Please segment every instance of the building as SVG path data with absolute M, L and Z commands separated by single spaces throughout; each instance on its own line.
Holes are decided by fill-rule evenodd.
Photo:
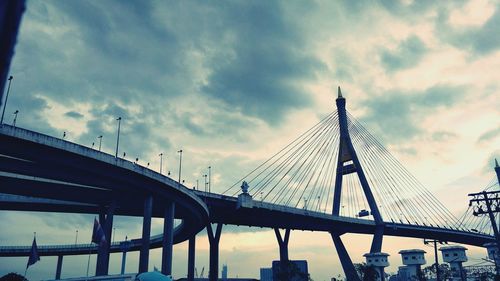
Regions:
M 426 252 L 424 250 L 416 249 L 410 249 L 408 250 L 402 250 L 398 253 L 402 255 L 402 262 L 405 266 L 399 267 L 398 274 L 398 280 L 403 281 L 412 280 L 418 277 L 421 273 L 421 266 L 426 264 L 425 255 Z
M 466 280 L 465 272 L 463 268 L 462 264 L 468 260 L 465 251 L 468 249 L 462 246 L 456 245 L 454 246 L 446 246 L 439 249 L 442 253 L 443 261 L 449 263 L 451 268 L 452 276 L 452 280 L 455 281 Z
M 228 269 L 227 264 L 224 264 L 222 269 L 222 273 L 221 274 L 222 280 L 227 280 L 228 276 Z
M 273 273 L 272 268 L 261 268 L 260 271 L 260 281 L 273 281 Z
M 372 267 L 376 270 L 377 274 L 376 279 L 378 281 L 385 281 L 385 275 L 384 268 L 388 266 L 389 266 L 388 258 L 389 254 L 381 252 L 376 252 L 378 253 L 370 253 L 364 254 L 365 259 L 366 257 L 366 262 L 367 266 L 371 266 Z

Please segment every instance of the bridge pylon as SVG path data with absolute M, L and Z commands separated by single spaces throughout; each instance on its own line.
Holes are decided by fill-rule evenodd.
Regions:
M 333 207 L 332 214 L 336 216 L 340 216 L 343 176 L 356 173 L 370 209 L 369 212 L 373 216 L 376 226 L 371 246 L 370 254 L 381 253 L 384 227 L 384 222 L 373 194 L 353 145 L 349 132 L 349 127 L 346 108 L 346 100 L 342 95 L 340 87 L 338 87 L 338 95 L 336 102 L 339 123 L 340 137 L 334 191 Z M 334 241 L 345 273 L 349 280 L 357 280 L 352 273 L 353 269 L 352 262 L 340 238 L 340 234 L 332 233 L 332 237 Z

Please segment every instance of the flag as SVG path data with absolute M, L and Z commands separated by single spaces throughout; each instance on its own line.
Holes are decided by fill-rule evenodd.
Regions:
M 41 259 L 39 255 L 37 246 L 36 242 L 36 238 L 34 238 L 30 252 L 30 254 L 29 259 L 27 264 L 26 269 L 30 266 L 34 264 Z
M 106 242 L 106 240 L 104 232 L 101 226 L 97 220 L 98 219 L 94 218 L 94 224 L 92 236 L 92 242 L 97 244 L 100 245 Z

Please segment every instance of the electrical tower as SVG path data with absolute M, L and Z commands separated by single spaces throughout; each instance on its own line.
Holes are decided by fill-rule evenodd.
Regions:
M 497 276 L 500 275 L 500 266 L 498 262 L 500 253 L 500 240 L 499 227 L 496 221 L 494 213 L 500 212 L 500 191 L 483 191 L 481 192 L 468 194 L 472 197 L 470 200 L 469 204 L 473 209 L 473 215 L 476 216 L 488 215 L 490 220 L 496 242 L 497 249 L 494 261 L 495 261 L 495 265 Z M 500 184 L 500 167 L 497 160 L 495 158 L 495 170 L 499 184 Z

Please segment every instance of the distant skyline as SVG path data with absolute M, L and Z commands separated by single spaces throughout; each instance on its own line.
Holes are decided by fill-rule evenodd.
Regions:
M 28 1 L 9 74 L 14 76 L 4 121 L 10 125 L 17 109 L 17 126 L 58 137 L 96 148 L 102 135 L 102 151 L 115 155 L 116 118 L 122 116 L 119 156 L 125 153 L 127 159 L 158 170 L 163 152 L 163 173 L 178 179 L 178 149 L 183 149 L 183 178 L 188 186 L 203 185 L 203 177 L 212 166 L 212 191 L 221 192 L 252 169 L 335 109 L 336 87 L 341 86 L 350 112 L 373 134 L 458 218 L 468 206 L 467 194 L 484 188 L 494 179 L 493 158 L 500 158 L 500 78 L 500 36 L 500 1 L 320 1 L 92 1 Z M 30 245 L 35 230 L 38 244 L 74 243 L 78 228 L 78 242 L 90 241 L 94 215 L 72 215 L 2 211 L 0 219 L 5 226 L 0 233 L 0 245 Z M 272 261 L 279 258 L 278 244 L 271 229 L 224 226 L 221 241 L 220 267 L 227 262 L 230 276 L 258 277 L 260 267 L 270 267 Z M 331 239 L 327 233 L 292 231 L 290 242 L 290 259 L 307 259 L 313 280 L 325 280 L 343 273 Z M 385 237 L 383 251 L 390 254 L 388 272 L 395 272 L 402 261 L 397 252 L 404 248 L 420 248 L 427 251 L 427 266 L 433 262 L 432 251 L 418 239 Z M 344 235 L 344 240 L 354 262 L 364 262 L 363 254 L 369 251 L 370 235 Z M 141 218 L 117 217 L 115 240 L 140 237 Z M 41 261 L 28 269 L 28 278 L 33 280 L 54 278 L 56 257 L 42 257 Z M 87 256 L 65 257 L 62 277 L 85 276 Z M 174 278 L 183 277 L 187 271 L 187 242 L 174 246 Z M 197 235 L 197 268 L 208 270 L 208 247 L 206 231 Z M 27 258 L 0 258 L 0 277 L 11 271 L 24 272 Z M 487 255 L 484 248 L 468 247 L 472 265 Z M 138 255 L 137 251 L 128 255 L 127 272 L 137 271 Z M 112 254 L 110 273 L 119 273 L 121 255 Z M 160 265 L 160 250 L 151 251 L 150 268 Z M 162 233 L 162 219 L 153 221 L 153 234 Z M 93 255 L 91 273 L 96 260 Z

